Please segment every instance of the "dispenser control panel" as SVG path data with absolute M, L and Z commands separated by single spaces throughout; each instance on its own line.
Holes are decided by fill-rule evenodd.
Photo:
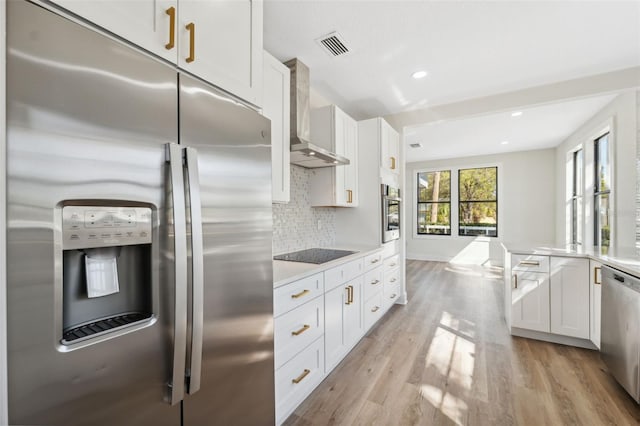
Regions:
M 65 206 L 62 210 L 62 224 L 63 250 L 128 245 L 147 244 L 152 242 L 151 236 L 152 230 L 152 212 L 151 208 L 135 207 L 80 206 Z

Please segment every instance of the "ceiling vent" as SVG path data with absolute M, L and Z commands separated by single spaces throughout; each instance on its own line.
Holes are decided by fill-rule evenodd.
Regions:
M 422 144 L 420 143 L 411 143 L 410 146 L 412 148 L 418 148 L 422 147 Z
M 350 51 L 347 47 L 345 42 L 343 38 L 336 32 L 331 33 L 317 39 L 316 38 L 316 42 L 330 55 L 334 57 L 338 56 L 342 56 L 349 53 Z

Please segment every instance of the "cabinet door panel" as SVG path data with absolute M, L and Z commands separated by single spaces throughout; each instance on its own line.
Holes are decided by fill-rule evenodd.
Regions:
M 551 333 L 586 339 L 589 339 L 589 261 L 585 259 L 579 259 L 552 257 L 550 269 Z
M 57 4 L 75 14 L 175 64 L 177 60 L 177 38 L 172 49 L 168 49 L 164 46 L 169 43 L 171 18 L 166 11 L 173 7 L 177 17 L 177 1 L 151 0 L 124 1 L 119 0 L 52 0 Z M 176 20 L 173 25 L 178 25 Z
M 344 175 L 345 189 L 350 196 L 347 199 L 347 205 L 353 207 L 358 206 L 358 149 L 357 126 L 357 122 L 349 117 L 345 117 L 344 132 L 345 137 L 344 146 L 344 156 L 350 159 L 350 164 L 346 166 L 342 166 L 344 169 Z
M 330 291 L 325 293 L 325 358 L 326 372 L 330 372 L 342 358 L 346 352 L 346 337 L 344 333 L 344 307 L 347 301 L 347 290 L 344 286 L 340 286 Z
M 344 332 L 347 349 L 349 349 L 364 335 L 363 306 L 363 277 L 359 277 L 359 278 L 348 283 L 352 293 L 351 298 L 351 304 L 345 305 L 344 324 L 345 331 Z
M 256 105 L 261 106 L 263 53 L 262 48 L 262 2 L 255 0 L 211 0 L 207 1 L 191 0 L 180 0 L 180 8 L 178 33 L 180 37 L 178 66 L 239 97 Z M 191 32 L 186 26 L 194 23 L 194 46 L 190 40 Z M 193 50 L 193 61 L 186 61 Z
M 590 337 L 592 342 L 600 349 L 601 327 L 601 292 L 602 288 L 601 284 L 602 280 L 602 264 L 591 259 L 589 268 L 590 272 L 589 289 L 590 287 Z
M 532 330 L 546 332 L 550 332 L 549 303 L 549 278 L 548 274 L 542 273 L 529 273 L 515 272 L 512 276 L 512 326 Z

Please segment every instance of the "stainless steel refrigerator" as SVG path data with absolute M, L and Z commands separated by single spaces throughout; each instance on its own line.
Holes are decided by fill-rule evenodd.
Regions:
M 7 1 L 7 163 L 9 423 L 14 424 L 80 425 L 254 425 L 274 423 L 270 149 L 270 122 L 247 106 L 143 52 L 27 1 Z

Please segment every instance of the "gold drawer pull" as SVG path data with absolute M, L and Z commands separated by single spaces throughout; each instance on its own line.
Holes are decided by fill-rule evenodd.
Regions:
M 293 299 L 296 299 L 304 296 L 309 293 L 310 293 L 310 290 L 306 289 L 301 292 L 296 294 L 291 295 L 292 300 Z
M 594 267 L 594 284 L 599 285 L 601 285 L 601 280 L 602 279 L 598 280 L 598 271 L 600 271 L 600 278 L 601 276 L 601 267 Z
M 296 331 L 292 331 L 291 333 L 293 336 L 297 336 L 301 334 L 309 329 L 310 329 L 310 325 L 306 325 L 306 323 L 303 327 Z
M 392 267 L 395 267 L 396 265 L 395 261 L 394 263 L 392 263 L 388 266 Z
M 299 383 L 311 372 L 309 369 L 305 369 L 301 375 L 294 379 L 292 379 L 292 383 L 294 384 L 298 384 Z
M 376 306 L 370 310 L 372 311 L 370 312 L 374 313 L 378 311 L 380 309 L 378 308 L 380 307 Z
M 391 278 L 390 281 L 392 283 L 396 282 L 396 278 Z
M 540 266 L 540 262 L 536 261 L 532 261 L 522 260 L 524 261 L 520 261 L 519 264 L 523 265 L 536 266 Z
M 176 11 L 175 7 L 170 7 L 164 12 L 169 16 L 170 20 L 169 42 L 164 46 L 168 50 L 174 48 L 175 44 L 175 29 Z
M 378 262 L 379 262 L 380 259 L 378 258 L 376 258 L 370 261 L 372 262 L 370 263 L 374 264 Z
M 397 294 L 396 295 L 395 293 L 391 295 L 390 298 L 391 299 L 392 299 L 396 298 Z
M 371 280 L 371 285 L 375 285 L 379 283 L 380 283 L 380 281 L 376 279 L 372 281 Z
M 189 55 L 186 59 L 186 62 L 189 63 L 193 62 L 195 59 L 195 24 L 193 23 L 188 23 L 185 28 L 188 32 L 189 30 Z
M 392 156 L 391 159 L 391 169 L 394 170 L 396 169 L 396 158 Z

